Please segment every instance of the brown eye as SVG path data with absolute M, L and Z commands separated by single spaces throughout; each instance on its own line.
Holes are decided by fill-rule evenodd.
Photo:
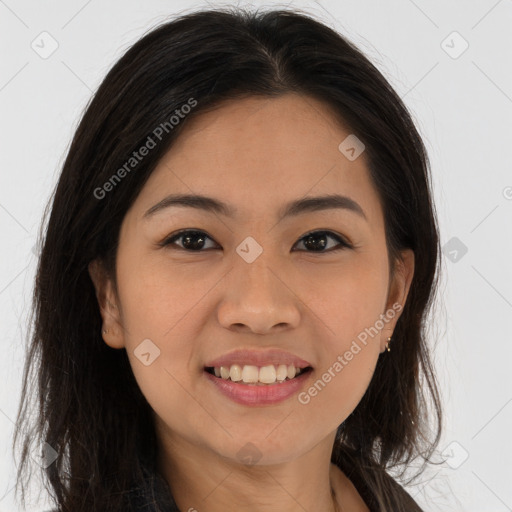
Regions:
M 309 233 L 300 239 L 298 243 L 302 242 L 306 248 L 308 252 L 332 252 L 346 248 L 352 248 L 352 246 L 342 238 L 334 233 L 329 231 L 317 231 Z M 329 247 L 329 239 L 333 239 L 338 243 L 333 246 Z M 324 250 L 327 246 L 328 250 Z
M 203 231 L 197 230 L 183 230 L 170 236 L 159 245 L 164 246 L 173 246 L 175 248 L 191 252 L 205 252 L 202 250 L 209 250 L 221 247 Z M 303 243 L 306 252 L 313 252 L 317 253 L 330 252 L 353 247 L 340 236 L 330 231 L 316 231 L 309 233 L 300 239 L 298 243 Z M 208 239 L 214 243 L 214 247 L 206 247 Z M 335 241 L 336 243 L 329 242 L 329 239 Z
M 205 233 L 201 231 L 195 230 L 185 230 L 173 235 L 167 239 L 161 244 L 162 246 L 175 245 L 177 240 L 181 240 L 181 245 L 177 248 L 193 252 L 201 252 L 205 248 L 205 244 L 206 240 L 213 240 Z

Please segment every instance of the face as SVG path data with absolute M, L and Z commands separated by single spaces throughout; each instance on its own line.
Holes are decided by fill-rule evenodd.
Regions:
M 261 464 L 291 461 L 328 438 L 356 407 L 370 383 L 377 361 L 405 303 L 413 273 L 414 255 L 405 250 L 403 262 L 390 282 L 383 213 L 377 194 L 371 183 L 364 152 L 352 161 L 337 147 L 351 132 L 335 121 L 325 105 L 309 97 L 291 94 L 275 99 L 251 98 L 224 103 L 220 108 L 192 119 L 167 155 L 161 160 L 122 222 L 117 259 L 117 295 L 95 262 L 89 267 L 102 307 L 106 343 L 113 348 L 125 348 L 138 384 L 155 413 L 157 428 L 175 441 L 193 444 L 209 453 L 235 461 L 255 447 Z M 218 383 L 223 381 L 204 370 L 207 364 L 240 348 L 263 358 L 273 350 L 282 350 L 311 368 L 292 380 L 263 387 L 232 383 L 226 387 L 235 395 L 227 396 Z M 203 195 L 225 204 L 227 211 L 175 204 L 149 210 L 171 194 Z M 318 202 L 319 208 L 298 208 L 283 215 L 293 202 L 334 194 L 350 197 L 352 208 Z M 290 360 L 282 353 L 272 360 L 276 368 Z M 265 359 L 251 360 L 248 355 L 247 366 L 263 367 Z M 277 397 L 268 390 L 280 386 L 288 390 Z

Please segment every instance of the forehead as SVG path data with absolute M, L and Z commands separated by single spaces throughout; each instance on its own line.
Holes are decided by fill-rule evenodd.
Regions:
M 379 213 L 378 197 L 371 183 L 364 153 L 351 162 L 339 149 L 339 144 L 352 133 L 335 118 L 331 109 L 325 104 L 312 98 L 295 94 L 287 94 L 276 98 L 252 97 L 226 101 L 213 110 L 202 113 L 189 121 L 169 152 L 163 157 L 145 185 L 137 201 L 140 210 L 149 208 L 166 194 L 173 193 L 201 194 L 215 197 L 234 206 L 241 217 L 250 216 L 257 208 L 259 214 L 267 211 L 271 214 L 284 203 L 310 195 L 337 193 L 354 198 L 370 215 Z
M 285 170 L 294 169 L 294 175 L 303 174 L 309 167 L 312 172 L 333 163 L 340 155 L 338 148 L 340 136 L 345 138 L 349 131 L 336 122 L 329 107 L 312 98 L 296 94 L 287 94 L 276 98 L 251 97 L 226 101 L 214 110 L 198 115 L 184 130 L 166 159 L 167 164 L 186 159 L 205 159 L 206 157 L 230 167 L 241 167 L 241 164 L 255 168 L 263 175 L 267 172 L 282 168 L 281 176 Z

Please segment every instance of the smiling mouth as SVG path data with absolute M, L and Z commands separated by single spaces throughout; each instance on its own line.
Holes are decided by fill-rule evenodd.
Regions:
M 299 376 L 311 372 L 313 367 L 297 368 L 292 365 L 271 365 L 260 367 L 249 365 L 235 365 L 228 367 L 205 367 L 206 372 L 220 379 L 243 385 L 262 386 L 267 386 L 278 385 L 294 379 Z

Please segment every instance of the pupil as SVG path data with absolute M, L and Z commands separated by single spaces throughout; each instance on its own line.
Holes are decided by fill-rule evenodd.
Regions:
M 205 237 L 196 232 L 191 233 L 193 234 L 189 234 L 183 235 L 183 245 L 185 248 L 194 249 L 199 249 L 203 247 L 205 239 Z M 197 243 L 193 243 L 190 241 L 195 239 L 200 241 Z
M 326 247 L 326 235 L 324 234 L 311 234 L 304 238 L 304 243 L 305 247 L 309 248 L 313 248 L 313 250 L 319 250 L 314 247 L 316 247 L 322 249 Z M 321 240 L 319 244 L 315 244 L 310 241 L 317 239 Z

